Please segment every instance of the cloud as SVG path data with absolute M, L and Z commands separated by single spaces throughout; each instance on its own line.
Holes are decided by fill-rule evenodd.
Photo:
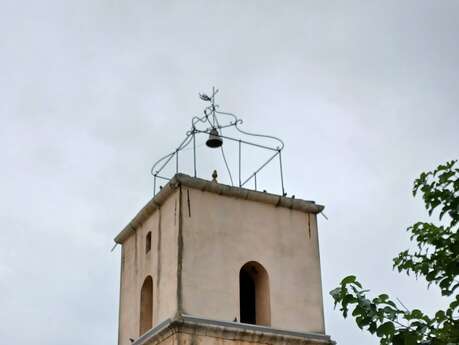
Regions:
M 344 321 L 333 309 L 327 293 L 345 274 L 356 273 L 372 290 L 393 293 L 410 306 L 422 306 L 431 311 L 444 303 L 420 283 L 391 272 L 391 257 L 410 244 L 403 229 L 424 215 L 420 202 L 410 198 L 411 181 L 421 172 L 458 156 L 458 115 L 457 40 L 459 4 L 454 1 L 417 1 L 369 3 L 357 1 L 319 3 L 296 1 L 281 4 L 273 1 L 217 3 L 208 1 L 184 2 L 41 1 L 6 1 L 0 15 L 2 61 L 0 67 L 2 171 L 0 266 L 0 333 L 5 343 L 90 344 L 116 343 L 119 281 L 119 253 L 110 253 L 113 237 L 151 196 L 153 185 L 148 172 L 153 161 L 176 146 L 189 128 L 191 117 L 203 110 L 197 95 L 215 85 L 220 88 L 219 104 L 244 118 L 247 129 L 281 136 L 287 144 L 284 155 L 287 192 L 325 204 L 329 221 L 320 220 L 322 266 L 327 332 L 340 343 L 378 344 L 376 340 L 358 331 L 351 321 Z M 264 181 L 270 190 L 279 187 L 275 176 Z

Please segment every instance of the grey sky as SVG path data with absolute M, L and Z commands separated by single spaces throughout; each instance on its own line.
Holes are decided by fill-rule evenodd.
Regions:
M 345 320 L 334 310 L 328 293 L 343 276 L 354 272 L 369 289 L 396 295 L 408 306 L 423 306 L 431 312 L 443 304 L 435 287 L 427 291 L 424 283 L 391 271 L 391 258 L 410 244 L 404 229 L 424 215 L 420 200 L 411 199 L 411 182 L 420 172 L 459 156 L 459 44 L 459 1 L 181 1 L 2 1 L 0 5 L 0 144 L 2 148 L 0 271 L 0 336 L 3 344 L 112 344 L 116 343 L 119 272 L 119 249 L 111 254 L 112 239 L 151 196 L 152 180 L 148 173 L 152 162 L 178 144 L 189 125 L 191 117 L 203 109 L 197 94 L 215 85 L 221 89 L 218 99 L 223 108 L 245 118 L 244 128 L 281 136 L 287 144 L 284 155 L 287 192 L 325 204 L 329 220 L 319 219 L 327 332 L 340 344 L 377 344 L 377 340 L 359 331 L 351 320 Z M 268 178 L 268 186 L 278 182 Z

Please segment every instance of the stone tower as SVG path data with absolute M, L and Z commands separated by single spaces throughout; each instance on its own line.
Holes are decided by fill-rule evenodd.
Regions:
M 254 344 L 334 344 L 325 333 L 323 310 L 317 221 L 316 216 L 324 207 L 313 202 L 230 186 L 177 173 L 114 239 L 122 247 L 118 345 L 175 344 L 229 345 Z

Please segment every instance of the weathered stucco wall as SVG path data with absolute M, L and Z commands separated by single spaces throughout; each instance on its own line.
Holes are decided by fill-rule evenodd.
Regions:
M 269 276 L 271 315 L 271 326 L 284 329 L 324 333 L 323 311 L 319 254 L 316 215 L 288 209 L 258 202 L 243 200 L 183 187 L 182 205 L 183 209 L 183 257 L 182 280 L 183 312 L 187 314 L 226 321 L 233 321 L 235 317 L 239 318 L 239 270 L 247 261 L 255 261 L 263 265 Z
M 179 218 L 178 213 L 179 206 L 178 193 L 172 193 L 160 208 L 155 210 L 145 222 L 122 243 L 121 283 L 120 290 L 119 345 L 130 345 L 129 338 L 136 339 L 139 335 L 140 293 L 143 282 L 149 274 L 153 280 L 153 326 L 166 319 L 174 316 L 177 309 L 177 239 Z M 148 231 L 151 231 L 151 250 L 145 254 L 146 238 Z
M 263 266 L 269 276 L 270 326 L 281 329 L 324 334 L 322 296 L 316 214 L 324 207 L 307 201 L 282 197 L 218 184 L 198 179 L 177 175 L 159 194 L 146 205 L 115 239 L 122 247 L 121 288 L 120 296 L 119 345 L 130 345 L 129 338 L 139 339 L 140 293 L 145 278 L 151 275 L 153 282 L 153 327 L 170 318 L 177 319 L 187 314 L 209 319 L 227 321 L 240 320 L 239 301 L 239 271 L 246 262 L 255 261 Z M 150 230 L 152 240 L 150 253 L 145 253 L 145 239 Z

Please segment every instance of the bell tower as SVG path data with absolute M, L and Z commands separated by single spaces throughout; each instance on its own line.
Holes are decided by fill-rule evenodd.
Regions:
M 239 185 L 219 183 L 216 176 L 210 181 L 197 177 L 195 158 L 192 176 L 178 172 L 178 155 L 187 144 L 195 145 L 198 134 L 208 135 L 206 143 L 209 149 L 221 149 L 228 142 L 235 141 L 240 153 L 242 144 L 270 147 L 222 135 L 222 128 L 239 126 L 242 122 L 234 114 L 219 112 L 214 101 L 216 90 L 211 96 L 201 95 L 201 99 L 210 103 L 202 118 L 193 117 L 192 128 L 178 149 L 163 158 L 151 169 L 155 180 L 154 196 L 116 237 L 114 241 L 122 246 L 118 345 L 183 344 L 198 344 L 213 345 L 225 343 L 229 345 L 270 344 L 335 344 L 325 333 L 318 238 L 317 215 L 324 207 L 313 202 L 286 196 L 283 184 L 281 152 L 284 143 L 272 149 L 275 158 L 279 158 L 282 192 L 278 194 L 257 190 L 257 175 L 261 169 L 255 172 L 249 180 L 242 179 L 239 165 Z M 162 175 L 163 168 L 175 161 L 177 169 L 170 179 Z M 218 114 L 230 114 L 233 120 L 227 126 L 218 118 Z M 165 186 L 156 191 L 156 179 L 167 178 Z M 251 179 L 255 179 L 255 189 L 249 189 L 243 185 Z M 203 131 L 197 127 L 200 123 L 211 126 Z M 279 140 L 270 136 L 262 136 L 269 139 Z M 261 167 L 266 167 L 273 158 Z

